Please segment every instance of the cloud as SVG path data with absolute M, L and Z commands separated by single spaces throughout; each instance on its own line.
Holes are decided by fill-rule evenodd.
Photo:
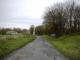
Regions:
M 0 27 L 13 27 L 11 28 L 16 27 L 25 28 L 29 29 L 30 25 L 36 25 L 34 26 L 41 25 L 43 21 L 42 16 L 43 12 L 45 9 L 45 7 L 52 5 L 54 3 L 58 2 L 62 2 L 65 0 L 0 0 Z

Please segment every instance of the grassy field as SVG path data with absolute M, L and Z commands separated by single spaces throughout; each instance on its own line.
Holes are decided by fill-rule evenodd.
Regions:
M 74 34 L 63 36 L 59 38 L 56 39 L 52 37 L 44 35 L 43 37 L 47 39 L 53 46 L 63 54 L 68 57 L 71 59 L 69 60 L 80 60 L 80 34 L 79 33 L 75 33 L 77 34 Z
M 27 44 L 35 39 L 35 36 L 31 35 L 4 35 L 4 37 L 7 37 L 5 39 L 1 40 L 0 41 L 0 58 L 1 58 L 13 51 Z M 0 38 L 1 39 L 3 36 L 1 36 Z M 18 36 L 17 37 L 17 38 L 14 37 Z

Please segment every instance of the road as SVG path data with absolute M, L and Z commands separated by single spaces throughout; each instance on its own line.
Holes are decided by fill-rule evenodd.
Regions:
M 46 39 L 41 36 L 36 36 L 36 39 L 27 45 L 26 45 L 18 50 L 10 54 L 3 59 L 4 60 L 70 60 L 68 58 L 63 55 L 58 51 L 54 48 L 55 47 L 51 45 Z

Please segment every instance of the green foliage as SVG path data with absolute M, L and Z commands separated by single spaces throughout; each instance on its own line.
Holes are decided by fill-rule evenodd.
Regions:
M 30 34 L 33 34 L 34 29 L 34 25 L 31 25 L 30 30 L 29 28 Z
M 57 39 L 55 39 L 49 36 L 44 35 L 43 37 L 44 37 L 56 48 L 62 53 L 66 56 L 70 58 L 70 60 L 80 60 L 80 34 L 73 34 L 69 35 L 63 36 Z
M 31 35 L 17 35 L 20 37 L 18 38 L 15 40 L 16 39 L 3 40 L 0 41 L 0 58 L 13 51 L 25 45 L 26 44 L 27 44 L 35 39 L 35 36 Z
M 45 34 L 45 30 L 44 26 L 40 25 L 41 26 L 37 26 L 35 29 L 36 34 L 40 35 L 44 35 Z

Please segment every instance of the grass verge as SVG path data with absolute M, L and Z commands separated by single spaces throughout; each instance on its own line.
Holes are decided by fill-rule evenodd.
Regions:
M 1 58 L 5 56 L 11 52 L 27 44 L 35 39 L 35 36 L 31 35 L 22 35 L 22 36 L 21 38 L 21 34 L 20 37 L 16 39 L 3 40 L 0 41 L 0 58 Z
M 43 37 L 47 39 L 53 46 L 63 54 L 68 57 L 71 59 L 69 60 L 80 60 L 80 34 L 73 34 L 69 35 L 63 36 L 57 39 L 54 38 L 49 36 L 43 35 Z

